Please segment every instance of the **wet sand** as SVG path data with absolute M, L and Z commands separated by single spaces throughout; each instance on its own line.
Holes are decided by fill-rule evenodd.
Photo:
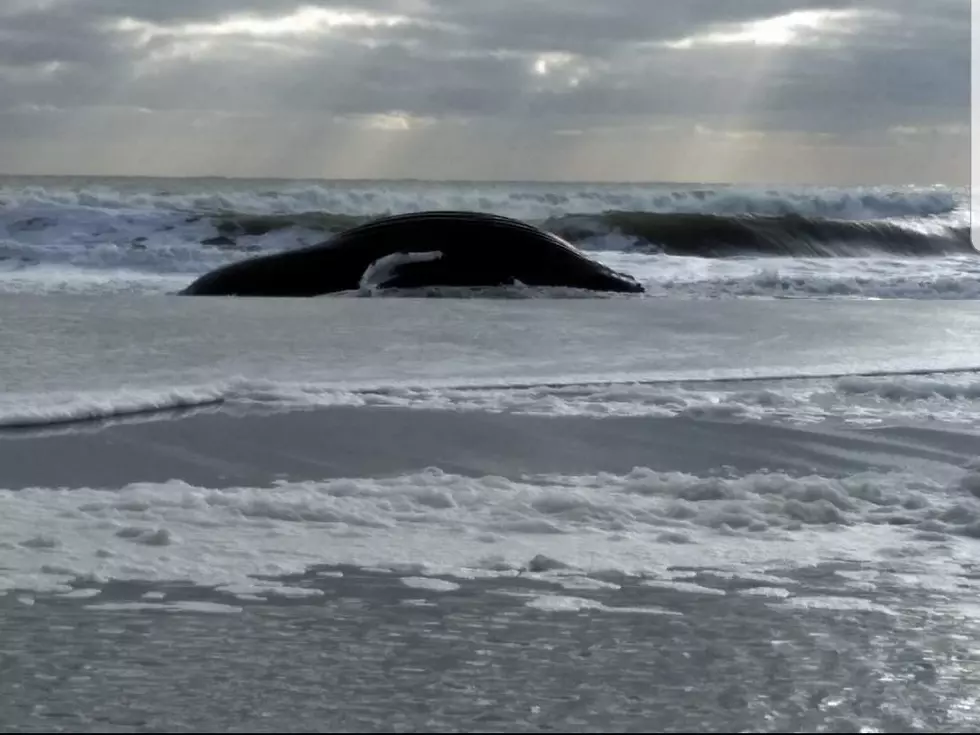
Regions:
M 175 479 L 207 487 L 264 486 L 281 479 L 293 481 L 403 474 L 431 467 L 471 476 L 558 473 L 628 472 L 636 466 L 702 474 L 729 467 L 739 472 L 776 471 L 829 474 L 905 468 L 928 472 L 931 463 L 962 465 L 976 456 L 977 435 L 927 428 L 793 427 L 752 422 L 729 422 L 684 418 L 618 417 L 612 418 L 562 417 L 388 408 L 336 407 L 326 409 L 240 414 L 218 410 L 53 427 L 42 430 L 0 430 L 0 487 L 118 487 L 135 482 L 163 482 Z

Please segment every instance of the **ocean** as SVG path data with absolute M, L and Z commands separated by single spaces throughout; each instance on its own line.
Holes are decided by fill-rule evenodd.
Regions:
M 977 727 L 980 500 L 980 256 L 972 243 L 967 189 L 941 186 L 814 187 L 741 185 L 330 181 L 49 177 L 0 177 L 0 728 L 8 731 L 864 731 L 961 731 Z M 515 217 L 557 233 L 594 258 L 641 281 L 645 294 L 614 295 L 539 288 L 381 290 L 372 287 L 311 299 L 204 299 L 175 295 L 202 272 L 251 255 L 309 245 L 376 216 L 430 209 L 468 209 Z

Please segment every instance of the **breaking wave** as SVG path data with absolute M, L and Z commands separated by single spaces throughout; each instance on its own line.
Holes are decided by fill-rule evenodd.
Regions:
M 444 183 L 404 182 L 249 182 L 224 180 L 0 179 L 0 292 L 174 292 L 203 272 L 252 255 L 287 250 L 323 242 L 338 232 L 382 216 L 423 210 L 466 209 L 513 217 L 548 230 L 641 278 L 653 293 L 721 292 L 733 295 L 815 295 L 943 297 L 974 298 L 977 288 L 966 191 L 947 187 L 767 188 L 741 186 Z M 864 257 L 878 259 L 868 269 Z M 817 262 L 835 265 L 830 273 Z
M 879 253 L 911 257 L 977 253 L 968 226 L 926 221 L 902 222 L 891 220 L 838 220 L 790 214 L 733 216 L 708 214 L 611 211 L 598 214 L 573 213 L 531 222 L 587 250 L 611 250 L 709 258 L 743 256 L 847 257 Z M 0 232 L 0 260 L 10 266 L 52 263 L 95 268 L 130 268 L 160 272 L 193 272 L 257 252 L 269 252 L 315 244 L 353 226 L 375 219 L 378 215 L 356 216 L 332 213 L 313 213 L 258 215 L 228 212 L 214 215 L 192 215 L 150 220 L 144 217 L 95 215 L 84 224 L 49 216 L 7 217 Z
M 770 187 L 735 185 L 539 183 L 230 180 L 226 179 L 185 179 L 0 177 L 0 211 L 47 209 L 196 213 L 239 212 L 252 215 L 327 212 L 349 217 L 365 217 L 435 209 L 465 209 L 497 213 L 526 220 L 543 219 L 573 212 L 593 214 L 611 210 L 665 213 L 677 212 L 728 215 L 796 215 L 842 219 L 872 219 L 947 215 L 963 208 L 968 194 L 965 190 L 941 186 L 861 187 Z

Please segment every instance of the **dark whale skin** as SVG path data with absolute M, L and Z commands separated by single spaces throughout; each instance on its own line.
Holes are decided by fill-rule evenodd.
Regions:
M 397 269 L 384 287 L 470 286 L 475 287 L 509 285 L 519 282 L 528 286 L 566 287 L 605 292 L 640 293 L 645 290 L 637 281 L 593 260 L 556 235 L 511 218 L 482 213 L 461 211 L 430 211 L 383 218 L 349 229 L 317 245 L 241 260 L 204 274 L 179 293 L 186 295 L 250 296 L 257 297 L 309 297 L 357 289 L 364 272 L 379 259 L 395 253 L 442 252 L 442 257 L 434 261 L 407 263 Z

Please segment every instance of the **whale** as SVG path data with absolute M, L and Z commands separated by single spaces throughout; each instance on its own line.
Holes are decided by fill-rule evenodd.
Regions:
M 309 297 L 358 290 L 367 283 L 379 290 L 433 287 L 484 287 L 522 285 L 534 287 L 564 287 L 598 292 L 641 293 L 645 290 L 637 280 L 594 260 L 558 235 L 521 221 L 496 214 L 452 210 L 419 212 L 382 217 L 343 231 L 320 244 L 242 259 L 206 272 L 178 293 L 184 295 L 259 297 Z

